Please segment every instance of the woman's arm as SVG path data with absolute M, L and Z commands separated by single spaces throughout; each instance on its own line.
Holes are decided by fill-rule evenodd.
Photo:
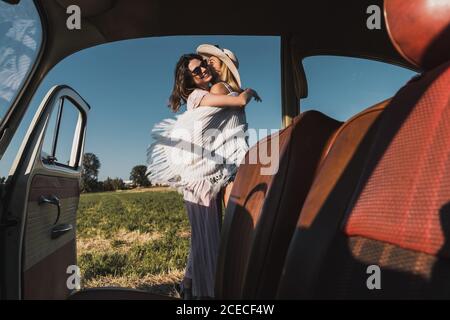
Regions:
M 257 96 L 256 92 L 250 89 L 245 90 L 237 96 L 231 96 L 224 94 L 218 94 L 210 93 L 205 95 L 202 99 L 199 106 L 228 107 L 245 107 L 251 99 L 252 97 Z M 216 90 L 213 91 L 217 92 Z
M 222 107 L 243 107 L 247 104 L 249 99 L 247 99 L 246 95 L 240 94 L 242 95 L 236 96 L 231 96 L 223 94 L 213 94 L 209 93 L 204 96 L 201 101 L 199 105 L 199 107 L 203 106 Z

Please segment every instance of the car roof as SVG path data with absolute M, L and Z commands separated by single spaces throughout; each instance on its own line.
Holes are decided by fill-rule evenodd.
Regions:
M 198 1 L 182 2 L 147 0 L 57 0 L 53 1 L 37 0 L 43 10 L 50 49 L 46 61 L 49 68 L 65 57 L 82 49 L 109 42 L 154 36 L 191 35 L 253 35 L 257 36 L 276 35 L 289 37 L 292 49 L 296 58 L 318 54 L 332 54 L 365 57 L 392 63 L 415 69 L 412 65 L 399 55 L 391 43 L 383 20 L 381 30 L 369 30 L 366 25 L 366 21 L 369 16 L 366 9 L 371 5 L 378 5 L 383 15 L 383 0 L 354 0 L 340 1 L 326 0 L 304 1 L 281 0 L 273 1 L 240 1 L 230 0 L 225 2 L 209 1 Z M 66 26 L 67 13 L 66 8 L 71 5 L 77 5 L 81 8 L 82 26 L 81 30 L 69 30 Z

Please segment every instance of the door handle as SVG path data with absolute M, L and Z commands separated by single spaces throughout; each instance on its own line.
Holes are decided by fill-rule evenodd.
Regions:
M 52 239 L 56 239 L 60 237 L 73 229 L 73 228 L 72 224 L 61 224 L 52 228 L 51 237 Z
M 49 204 L 56 205 L 58 210 L 57 217 L 53 225 L 57 225 L 56 224 L 59 220 L 61 211 L 60 202 L 59 198 L 57 196 L 53 195 L 49 197 L 40 196 L 39 201 L 38 200 L 39 205 L 45 204 Z

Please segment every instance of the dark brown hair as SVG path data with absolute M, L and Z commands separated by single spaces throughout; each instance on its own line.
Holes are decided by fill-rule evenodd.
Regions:
M 190 71 L 188 67 L 190 61 L 196 59 L 202 61 L 203 57 L 197 54 L 192 53 L 182 55 L 176 65 L 175 70 L 175 79 L 173 89 L 171 95 L 169 99 L 169 107 L 173 112 L 177 112 L 182 104 L 186 103 L 189 95 L 191 94 L 194 89 L 196 89 L 194 81 Z

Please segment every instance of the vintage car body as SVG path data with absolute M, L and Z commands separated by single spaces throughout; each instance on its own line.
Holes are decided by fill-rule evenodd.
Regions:
M 7 149 L 41 81 L 51 68 L 70 54 L 89 47 L 115 41 L 154 36 L 211 34 L 249 35 L 276 35 L 281 37 L 282 103 L 281 107 L 284 127 L 280 134 L 280 169 L 272 176 L 259 175 L 260 164 L 245 164 L 239 169 L 225 218 L 216 282 L 217 299 L 404 298 L 450 298 L 448 249 L 450 188 L 450 2 L 446 0 L 399 0 L 313 1 L 303 2 L 287 1 L 255 2 L 228 1 L 229 13 L 227 25 L 213 24 L 206 30 L 191 23 L 187 12 L 201 12 L 204 2 L 180 3 L 179 8 L 169 1 L 125 0 L 35 0 L 43 26 L 43 42 L 35 66 L 0 124 L 0 156 Z M 50 92 L 38 110 L 16 161 L 14 174 L 10 176 L 2 191 L 0 214 L 0 298 L 8 299 L 165 299 L 163 297 L 131 289 L 109 288 L 78 291 L 67 288 L 67 266 L 76 265 L 76 212 L 80 191 L 79 182 L 81 161 L 90 106 L 73 89 L 59 85 Z M 366 109 L 343 123 L 315 111 L 301 113 L 300 99 L 308 95 L 306 79 L 300 63 L 303 58 L 318 54 L 330 54 L 368 58 L 403 66 L 423 73 L 419 78 L 405 85 L 395 96 Z M 47 164 L 39 155 L 47 120 L 54 105 L 62 99 L 70 101 L 80 112 L 72 157 L 68 166 L 55 166 L 49 158 Z M 367 267 L 377 265 L 384 270 L 383 290 L 369 290 L 366 285 Z M 66 27 L 66 8 L 74 4 L 81 8 L 83 29 L 74 31 Z M 381 30 L 366 28 L 366 10 L 373 4 L 384 10 Z M 262 147 L 271 143 L 271 136 L 259 142 Z M 220 10 L 223 3 L 213 3 L 211 10 Z

